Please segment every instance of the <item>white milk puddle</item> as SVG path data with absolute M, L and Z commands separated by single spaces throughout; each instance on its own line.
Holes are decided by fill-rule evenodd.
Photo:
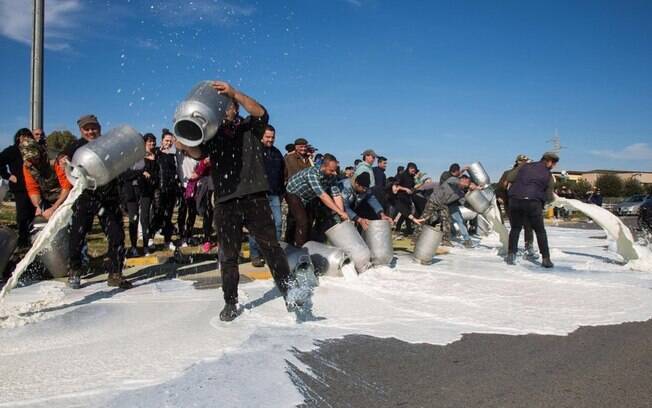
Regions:
M 463 333 L 476 332 L 512 334 L 538 333 L 564 335 L 582 325 L 597 325 L 646 320 L 652 316 L 652 273 L 631 271 L 618 263 L 619 256 L 604 249 L 602 241 L 591 238 L 596 231 L 551 228 L 547 228 L 556 266 L 551 272 L 526 261 L 510 268 L 496 253 L 501 245 L 496 234 L 483 240 L 481 246 L 472 250 L 453 248 L 450 254 L 436 257 L 438 262 L 428 266 L 415 264 L 409 255 L 398 255 L 397 268 L 374 268 L 359 275 L 347 272 L 351 279 L 322 277 L 313 297 L 313 319 L 299 324 L 276 294 L 271 281 L 256 281 L 240 286 L 240 303 L 248 306 L 236 321 L 222 324 L 217 317 L 223 304 L 221 290 L 195 290 L 190 282 L 175 280 L 144 283 L 129 291 L 113 291 L 104 284 L 91 285 L 73 293 L 66 291 L 55 310 L 45 312 L 41 321 L 11 329 L 0 329 L 0 406 L 16 405 L 57 407 L 62 406 L 176 406 L 271 407 L 296 405 L 304 400 L 287 374 L 288 361 L 301 367 L 289 350 L 310 350 L 315 341 L 355 334 L 397 338 L 404 341 L 446 344 L 459 339 Z M 28 303 L 43 291 L 54 294 L 62 285 L 55 282 L 46 282 L 15 290 L 11 299 L 15 308 L 21 297 Z

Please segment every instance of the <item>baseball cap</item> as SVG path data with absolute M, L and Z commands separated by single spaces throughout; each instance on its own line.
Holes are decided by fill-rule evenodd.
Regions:
M 558 162 L 559 161 L 559 157 L 557 153 L 553 152 L 547 152 L 543 154 L 542 159 L 543 160 L 550 160 L 554 162 Z
M 516 156 L 515 162 L 528 161 L 529 161 L 529 157 L 527 155 L 523 154 L 520 154 Z
M 370 149 L 368 149 L 364 151 L 363 150 L 362 155 L 363 159 L 364 157 L 370 155 L 374 157 L 374 158 L 377 157 L 377 156 L 374 150 Z
M 98 120 L 96 116 L 92 114 L 88 114 L 80 117 L 77 122 L 78 126 L 81 128 L 87 125 L 91 124 L 100 125 Z

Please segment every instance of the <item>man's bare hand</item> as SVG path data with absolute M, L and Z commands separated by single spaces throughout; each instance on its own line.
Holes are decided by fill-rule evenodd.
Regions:
M 50 218 L 53 214 L 55 210 L 54 208 L 50 207 L 42 212 L 42 215 L 44 218 L 49 220 Z
M 346 212 L 342 212 L 338 214 L 339 216 L 342 220 L 343 221 L 349 220 L 349 217 L 347 213 Z
M 211 85 L 214 89 L 218 91 L 218 93 L 223 94 L 231 98 L 234 98 L 236 90 L 229 83 L 221 81 L 213 81 Z
M 151 177 L 150 172 L 149 174 L 146 170 L 145 172 L 144 170 L 143 175 L 146 179 L 149 179 Z
M 14 175 L 10 175 L 10 176 L 8 180 L 13 183 L 17 183 L 17 181 L 18 181 L 16 176 Z
M 425 219 L 421 218 L 422 219 L 417 218 L 413 218 L 412 221 L 413 222 L 418 225 L 422 225 L 425 221 Z
M 390 217 L 384 214 L 381 214 L 381 219 L 387 221 L 392 225 L 394 224 L 394 220 Z
M 364 218 L 359 217 L 356 221 L 362 228 L 362 229 L 366 231 L 369 227 L 369 220 Z

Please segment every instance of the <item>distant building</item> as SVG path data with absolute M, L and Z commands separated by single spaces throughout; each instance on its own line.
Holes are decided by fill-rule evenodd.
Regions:
M 598 177 L 602 175 L 609 174 L 616 175 L 624 181 L 633 178 L 637 180 L 643 185 L 647 187 L 652 185 L 652 172 L 638 171 L 603 170 L 597 169 L 598 170 L 580 171 L 564 171 L 563 173 L 558 171 L 553 172 L 556 179 L 567 177 L 566 178 L 571 181 L 575 181 L 584 180 L 588 182 L 592 185 L 595 185 Z

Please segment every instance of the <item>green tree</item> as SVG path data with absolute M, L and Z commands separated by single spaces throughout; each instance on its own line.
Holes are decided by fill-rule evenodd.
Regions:
M 49 155 L 55 155 L 59 153 L 71 142 L 76 140 L 75 136 L 71 132 L 67 130 L 55 130 L 49 134 L 46 140 Z
M 576 193 L 578 197 L 585 197 L 586 195 L 593 187 L 587 180 L 583 179 L 579 179 L 575 184 L 574 190 Z
M 603 174 L 598 177 L 596 181 L 596 186 L 601 190 L 603 197 L 621 197 L 623 192 L 623 182 L 617 175 L 613 174 Z
M 631 177 L 624 182 L 623 187 L 623 192 L 624 196 L 629 196 L 644 193 L 644 189 L 640 182 L 634 178 L 632 177 Z

